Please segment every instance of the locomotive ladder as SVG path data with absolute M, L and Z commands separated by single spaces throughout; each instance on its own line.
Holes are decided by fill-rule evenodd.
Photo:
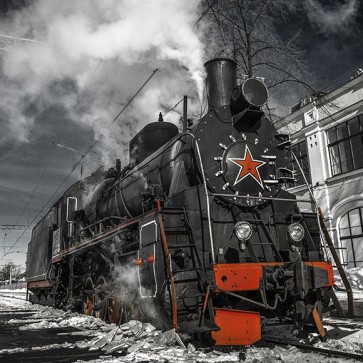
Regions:
M 173 244 L 167 243 L 168 249 L 171 251 L 181 249 L 187 249 L 190 254 L 190 258 L 192 265 L 191 267 L 176 269 L 171 268 L 173 274 L 182 273 L 195 272 L 195 276 L 190 276 L 186 278 L 175 280 L 173 277 L 174 290 L 176 291 L 175 285 L 183 283 L 197 283 L 201 286 L 203 286 L 203 282 L 207 282 L 207 275 L 205 270 L 204 261 L 201 257 L 197 247 L 195 235 L 189 221 L 189 217 L 185 208 L 172 208 L 161 208 L 160 213 L 162 219 L 167 221 L 160 227 L 163 229 L 162 234 L 165 233 L 165 237 L 169 237 L 186 236 L 187 241 L 180 243 L 174 242 Z M 187 296 L 190 297 L 194 297 L 200 300 L 202 306 L 206 293 L 201 293 L 194 296 Z M 174 225 L 168 221 L 169 217 L 170 217 L 178 222 L 183 222 L 176 225 Z
M 252 262 L 261 262 L 257 256 L 256 252 L 254 247 L 261 246 L 262 252 L 265 257 L 266 262 L 284 262 L 275 243 L 271 237 L 264 222 L 260 213 L 256 208 L 253 213 L 258 219 L 245 220 L 249 222 L 261 227 L 263 234 L 267 241 L 268 242 L 256 242 L 246 241 L 246 247 L 249 249 L 250 257 L 256 261 Z M 265 248 L 268 247 L 271 249 L 272 259 L 271 261 L 267 261 Z
M 259 238 L 256 240 L 258 241 L 249 239 L 244 242 L 246 246 L 246 250 L 248 251 L 248 255 L 246 262 L 261 263 L 278 262 L 276 263 L 284 262 L 281 256 L 278 248 L 275 242 L 271 237 L 264 220 L 258 210 L 254 209 L 251 215 L 246 218 L 242 219 L 255 227 Z M 214 222 L 222 223 L 227 224 L 234 224 L 238 222 L 243 220 L 239 218 L 232 221 L 226 219 L 222 219 L 218 220 L 214 219 Z
M 174 226 L 168 225 L 164 225 L 165 235 L 168 236 L 186 236 L 188 240 L 188 243 L 180 244 L 179 243 L 173 244 L 168 244 L 169 251 L 170 250 L 189 248 L 193 266 L 193 268 L 179 270 L 184 272 L 191 271 L 205 271 L 203 263 L 198 250 L 195 237 L 192 229 L 190 225 L 188 216 L 185 208 L 164 208 L 160 211 L 162 216 L 168 216 L 173 215 L 181 218 L 177 221 L 184 221 L 183 225 Z
M 318 217 L 319 228 L 321 229 L 321 238 L 326 242 L 327 246 L 324 243 L 323 248 L 329 248 L 331 254 L 334 260 L 339 273 L 341 277 L 347 294 L 348 304 L 348 317 L 354 317 L 353 292 L 345 271 L 330 235 L 324 222 L 324 217 L 320 207 L 318 207 L 312 190 L 310 187 L 299 161 L 294 153 L 290 148 L 289 150 L 295 161 L 298 167 L 306 185 L 311 198 L 310 203 L 312 202 L 315 207 L 316 212 Z M 339 317 L 344 315 L 341 305 L 338 300 L 334 291 L 330 288 L 329 293 L 331 297 Z

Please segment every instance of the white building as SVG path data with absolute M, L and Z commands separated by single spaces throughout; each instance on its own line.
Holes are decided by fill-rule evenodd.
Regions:
M 294 145 L 293 150 L 303 166 L 304 172 L 311 185 L 317 204 L 323 211 L 326 224 L 334 241 L 336 247 L 340 248 L 341 255 L 344 262 L 348 263 L 348 267 L 363 266 L 363 75 L 360 71 L 355 77 L 345 84 L 326 94 L 307 98 L 291 108 L 291 113 L 274 124 L 282 132 L 290 133 Z M 309 194 L 302 177 L 298 172 L 296 185 L 289 191 L 308 200 Z

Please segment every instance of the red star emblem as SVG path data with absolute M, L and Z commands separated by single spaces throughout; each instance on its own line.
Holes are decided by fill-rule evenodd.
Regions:
M 246 144 L 244 159 L 238 158 L 227 158 L 232 162 L 240 167 L 239 172 L 234 183 L 234 186 L 250 175 L 254 180 L 259 183 L 262 188 L 263 185 L 260 174 L 258 169 L 266 163 L 266 162 L 254 159 L 247 145 Z

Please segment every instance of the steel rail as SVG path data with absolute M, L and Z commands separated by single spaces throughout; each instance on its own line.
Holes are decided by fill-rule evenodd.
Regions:
M 293 346 L 302 350 L 304 350 L 316 353 L 323 355 L 344 358 L 348 358 L 355 359 L 359 361 L 363 361 L 363 355 L 361 354 L 347 352 L 317 347 L 312 346 L 301 343 L 291 341 L 287 340 L 283 340 L 278 338 L 263 338 L 262 340 L 265 342 L 277 344 L 282 345 L 288 345 Z

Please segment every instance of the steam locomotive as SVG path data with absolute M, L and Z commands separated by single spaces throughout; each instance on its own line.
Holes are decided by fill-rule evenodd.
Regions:
M 148 124 L 129 143 L 130 163 L 122 169 L 119 161 L 107 172 L 98 172 L 70 186 L 33 230 L 27 256 L 27 283 L 31 302 L 80 311 L 116 323 L 131 319 L 147 320 L 162 329 L 172 329 L 211 341 L 217 345 L 249 345 L 261 339 L 262 320 L 277 319 L 291 322 L 294 332 L 313 326 L 322 334 L 321 317 L 329 302 L 329 292 L 334 284 L 332 265 L 324 257 L 316 214 L 300 211 L 294 196 L 282 187 L 294 180 L 294 174 L 288 167 L 286 154 L 290 144 L 288 136 L 278 134 L 261 109 L 268 97 L 268 91 L 261 79 L 249 78 L 237 83 L 236 62 L 225 57 L 206 62 L 208 101 L 208 113 L 184 132 L 180 133 L 175 125 L 161 120 Z

